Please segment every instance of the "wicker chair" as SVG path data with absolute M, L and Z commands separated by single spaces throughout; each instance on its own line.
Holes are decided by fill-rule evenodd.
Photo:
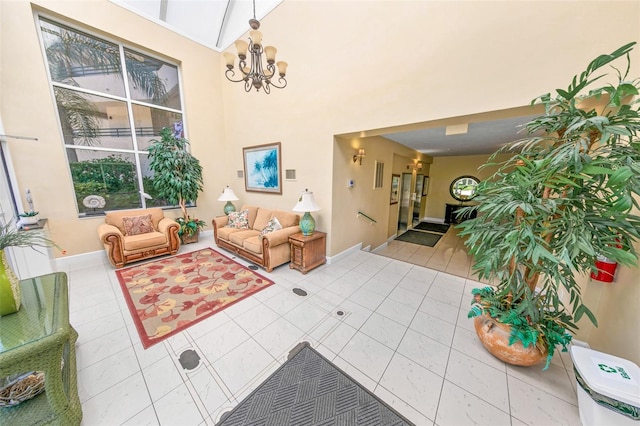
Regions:
M 157 208 L 106 212 L 105 223 L 100 225 L 98 229 L 98 234 L 103 244 L 109 260 L 114 267 L 119 268 L 128 263 L 168 254 L 176 254 L 180 246 L 180 240 L 178 236 L 179 224 L 172 219 L 164 216 L 162 209 Z

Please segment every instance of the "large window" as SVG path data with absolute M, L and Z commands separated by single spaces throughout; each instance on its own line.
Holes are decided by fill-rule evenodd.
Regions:
M 76 30 L 40 17 L 42 40 L 58 112 L 78 209 L 80 215 L 97 214 L 103 211 L 168 205 L 166 201 L 156 197 L 153 187 L 153 174 L 148 166 L 147 148 L 163 127 L 170 127 L 181 133 L 183 119 L 178 70 L 176 66 L 123 46 Z

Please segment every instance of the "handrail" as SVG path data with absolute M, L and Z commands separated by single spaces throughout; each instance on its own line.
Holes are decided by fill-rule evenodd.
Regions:
M 377 223 L 377 221 L 364 213 L 360 211 L 359 210 L 357 214 L 358 216 L 362 216 L 364 217 L 373 223 Z

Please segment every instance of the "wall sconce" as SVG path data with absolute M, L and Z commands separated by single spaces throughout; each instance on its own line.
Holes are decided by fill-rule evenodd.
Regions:
M 362 158 L 365 157 L 365 150 L 361 148 L 360 148 L 357 153 L 353 156 L 353 161 L 354 163 L 359 160 L 359 164 L 362 165 Z
M 423 166 L 421 162 L 415 162 L 407 165 L 407 170 L 420 171 L 421 171 Z

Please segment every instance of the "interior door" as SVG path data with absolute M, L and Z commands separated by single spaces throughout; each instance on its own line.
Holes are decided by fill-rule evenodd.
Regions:
M 411 185 L 412 173 L 403 173 L 402 175 L 400 193 L 400 198 L 399 202 L 400 206 L 398 218 L 398 232 L 403 232 L 407 230 L 407 226 L 410 215 L 411 197 Z

